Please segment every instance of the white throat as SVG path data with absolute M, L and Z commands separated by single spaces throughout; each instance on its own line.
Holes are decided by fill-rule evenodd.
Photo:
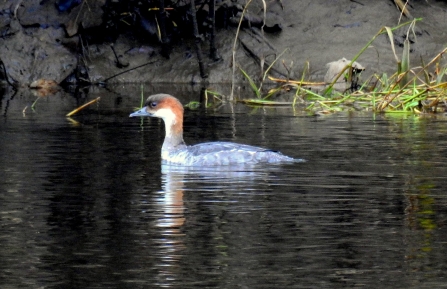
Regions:
M 172 136 L 172 126 L 175 125 L 176 121 L 176 116 L 171 109 L 162 108 L 158 110 L 152 115 L 161 118 L 162 118 L 165 124 L 166 136 Z

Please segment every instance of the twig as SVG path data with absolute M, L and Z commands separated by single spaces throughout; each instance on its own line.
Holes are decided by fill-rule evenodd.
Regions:
M 114 43 L 110 44 L 110 46 L 112 50 L 116 60 L 116 66 L 119 68 L 123 68 L 129 66 L 129 63 L 128 62 L 126 63 L 121 62 L 121 61 L 118 56 L 114 48 L 114 44 L 112 44 Z
M 66 115 L 68 117 L 72 116 L 73 115 L 86 107 L 100 100 L 100 97 L 97 97 L 97 98 L 77 108 Z
M 129 69 L 114 75 L 102 81 L 102 83 L 104 83 L 111 79 L 123 74 L 131 71 L 142 67 L 144 66 L 158 62 L 160 60 L 156 60 L 156 61 L 149 62 L 135 67 Z

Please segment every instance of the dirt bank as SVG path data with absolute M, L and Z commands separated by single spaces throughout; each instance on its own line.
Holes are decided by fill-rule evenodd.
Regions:
M 0 6 L 0 26 L 1 36 L 0 55 L 9 77 L 20 85 L 25 86 L 38 79 L 51 79 L 59 83 L 75 72 L 77 77 L 87 77 L 90 82 L 105 81 L 112 82 L 197 83 L 201 81 L 192 37 L 181 35 L 181 39 L 175 39 L 169 59 L 161 55 L 161 47 L 156 37 L 145 35 L 145 31 L 122 31 L 111 38 L 97 36 L 81 43 L 77 34 L 81 29 L 93 29 L 104 24 L 105 6 L 109 1 L 84 1 L 71 9 L 60 11 L 53 1 L 28 0 L 24 1 L 1 1 Z M 305 62 L 310 62 L 310 79 L 323 81 L 326 70 L 325 64 L 343 57 L 350 59 L 384 26 L 395 26 L 399 23 L 400 13 L 392 1 L 388 0 L 369 1 L 365 0 L 276 0 L 268 2 L 267 14 L 269 31 L 262 33 L 259 27 L 245 27 L 240 34 L 240 41 L 237 46 L 236 63 L 256 79 L 262 73 L 257 58 L 272 61 L 281 54 L 273 74 L 300 78 Z M 428 61 L 445 47 L 447 26 L 447 5 L 445 1 L 415 1 L 411 2 L 410 11 L 413 17 L 423 17 L 416 25 L 411 52 L 413 64 L 418 66 L 421 57 Z M 234 25 L 217 28 L 216 44 L 221 60 L 216 62 L 208 57 L 208 45 L 205 40 L 202 45 L 209 83 L 230 83 L 232 73 L 232 48 L 236 31 Z M 387 35 L 381 35 L 374 43 L 357 61 L 366 67 L 363 78 L 373 73 L 390 72 L 396 70 L 396 61 Z M 250 9 L 251 17 L 263 16 L 262 0 L 253 0 Z M 394 41 L 400 54 L 403 41 L 408 28 L 404 27 L 395 33 Z M 147 65 L 110 79 L 114 75 L 143 64 Z M 113 45 L 122 65 L 118 65 L 109 43 Z M 238 70 L 235 81 L 244 82 L 242 75 Z M 217 1 L 218 7 L 226 1 Z M 245 1 L 239 0 L 237 4 L 243 5 Z M 403 17 L 401 22 L 410 20 Z

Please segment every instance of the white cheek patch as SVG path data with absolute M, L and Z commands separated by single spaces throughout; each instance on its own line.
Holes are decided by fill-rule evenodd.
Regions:
M 170 135 L 171 133 L 171 126 L 175 124 L 176 122 L 176 116 L 171 109 L 161 108 L 163 109 L 159 109 L 152 115 L 156 117 L 162 118 L 165 123 L 166 131 L 166 135 Z
M 167 123 L 171 124 L 175 124 L 176 115 L 175 115 L 171 109 L 161 108 L 162 109 L 158 109 L 153 115 L 154 116 L 161 118 Z

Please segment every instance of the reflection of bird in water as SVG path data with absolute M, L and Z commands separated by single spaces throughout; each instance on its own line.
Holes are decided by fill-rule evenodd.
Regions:
M 184 272 L 192 268 L 185 269 L 185 265 L 202 259 L 192 260 L 191 257 L 196 256 L 190 252 L 203 252 L 201 248 L 197 248 L 197 243 L 204 242 L 208 245 L 214 246 L 216 242 L 223 246 L 209 248 L 213 254 L 226 254 L 226 247 L 221 230 L 216 228 L 206 229 L 214 231 L 212 236 L 204 236 L 191 229 L 191 225 L 195 228 L 203 223 L 196 218 L 207 218 L 216 212 L 199 213 L 195 210 L 206 207 L 211 203 L 220 203 L 228 211 L 247 212 L 260 205 L 258 202 L 240 203 L 240 200 L 255 199 L 260 196 L 254 188 L 274 184 L 277 180 L 277 176 L 284 174 L 285 166 L 274 165 L 265 167 L 254 165 L 248 168 L 244 165 L 232 166 L 197 167 L 172 164 L 161 164 L 161 191 L 155 192 L 156 195 L 153 200 L 156 205 L 156 212 L 154 225 L 157 229 L 157 260 L 156 264 L 158 284 L 167 287 L 179 284 L 184 284 L 185 280 Z
M 204 143 L 191 146 L 187 146 L 184 142 L 183 137 L 183 106 L 176 98 L 167 94 L 158 94 L 149 96 L 143 108 L 131 114 L 130 117 L 139 116 L 146 116 L 162 118 L 165 124 L 166 136 L 162 148 L 161 156 L 163 161 L 182 165 L 193 166 L 213 166 L 228 165 L 251 164 L 265 163 L 298 162 L 303 160 L 289 157 L 275 151 L 258 147 L 248 145 L 229 142 L 216 142 Z
M 183 174 L 162 174 L 162 183 L 163 191 L 156 197 L 155 202 L 158 208 L 159 215 L 155 222 L 155 226 L 160 229 L 160 236 L 159 240 L 158 253 L 160 261 L 156 265 L 159 270 L 158 276 L 160 284 L 169 286 L 179 281 L 180 276 L 176 276 L 176 269 L 179 265 L 178 263 L 182 256 L 181 252 L 185 249 L 184 240 L 184 235 L 181 229 L 185 222 L 183 196 Z

